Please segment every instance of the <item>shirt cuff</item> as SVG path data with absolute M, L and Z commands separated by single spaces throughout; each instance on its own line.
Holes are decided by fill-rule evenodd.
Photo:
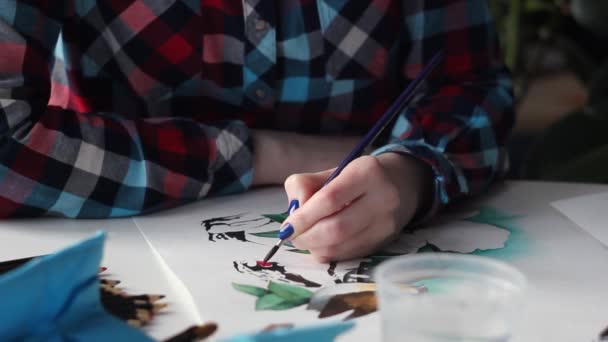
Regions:
M 434 179 L 433 183 L 434 185 L 432 201 L 430 205 L 423 208 L 418 211 L 408 225 L 408 227 L 414 228 L 428 222 L 442 208 L 449 203 L 449 198 L 446 186 L 446 180 L 452 169 L 452 165 L 442 152 L 422 141 L 403 141 L 386 145 L 374 150 L 371 154 L 375 156 L 391 152 L 410 156 L 429 166 L 433 173 Z

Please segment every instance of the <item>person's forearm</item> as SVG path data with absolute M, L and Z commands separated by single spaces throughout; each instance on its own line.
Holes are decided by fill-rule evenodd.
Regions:
M 336 167 L 358 142 L 359 137 L 342 136 L 315 136 L 284 132 L 253 130 L 252 134 L 254 145 L 254 172 L 253 185 L 261 185 L 282 184 L 288 176 L 296 173 L 315 172 Z

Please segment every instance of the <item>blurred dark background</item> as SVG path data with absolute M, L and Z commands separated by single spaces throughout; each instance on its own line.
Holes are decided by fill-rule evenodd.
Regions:
M 507 63 L 513 72 L 515 80 L 518 118 L 513 137 L 510 144 L 512 170 L 509 178 L 527 178 L 522 170 L 530 156 L 530 151 L 543 137 L 548 128 L 571 113 L 586 111 L 590 109 L 608 111 L 608 73 L 599 72 L 602 68 L 608 71 L 608 0 L 488 0 L 495 17 Z

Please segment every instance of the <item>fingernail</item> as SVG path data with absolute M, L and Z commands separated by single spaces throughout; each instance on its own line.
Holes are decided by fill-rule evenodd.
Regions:
M 291 201 L 288 208 L 288 214 L 291 215 L 295 210 L 299 209 L 299 201 L 296 199 L 292 200 Z
M 281 228 L 278 234 L 278 238 L 282 240 L 284 240 L 288 238 L 294 233 L 294 229 L 292 225 L 289 223 L 282 228 Z

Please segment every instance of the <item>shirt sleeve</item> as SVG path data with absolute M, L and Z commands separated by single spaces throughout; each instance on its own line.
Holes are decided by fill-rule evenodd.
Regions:
M 215 126 L 207 126 L 188 119 L 175 118 L 130 120 L 113 113 L 80 113 L 49 105 L 54 50 L 60 34 L 63 12 L 59 1 L 10 1 L 0 6 L 0 168 L 0 217 L 35 216 L 47 215 L 80 218 L 97 218 L 131 216 L 160 209 L 195 200 L 212 193 L 225 193 L 242 191 L 250 185 L 252 178 L 252 142 L 247 127 L 241 122 L 233 121 Z
M 478 194 L 488 187 L 492 181 L 505 172 L 507 164 L 505 145 L 514 122 L 512 83 L 510 76 L 501 59 L 494 24 L 485 0 L 454 0 L 442 1 L 408 0 L 403 2 L 406 33 L 410 43 L 403 71 L 406 80 L 414 79 L 424 66 L 441 49 L 445 54 L 443 61 L 428 80 L 425 91 L 420 99 L 398 116 L 391 133 L 391 141 L 372 153 L 376 155 L 389 152 L 408 154 L 428 165 L 433 171 L 435 179 L 435 199 L 431 209 L 421 215 L 423 220 L 436 212 L 439 208 L 457 200 Z

